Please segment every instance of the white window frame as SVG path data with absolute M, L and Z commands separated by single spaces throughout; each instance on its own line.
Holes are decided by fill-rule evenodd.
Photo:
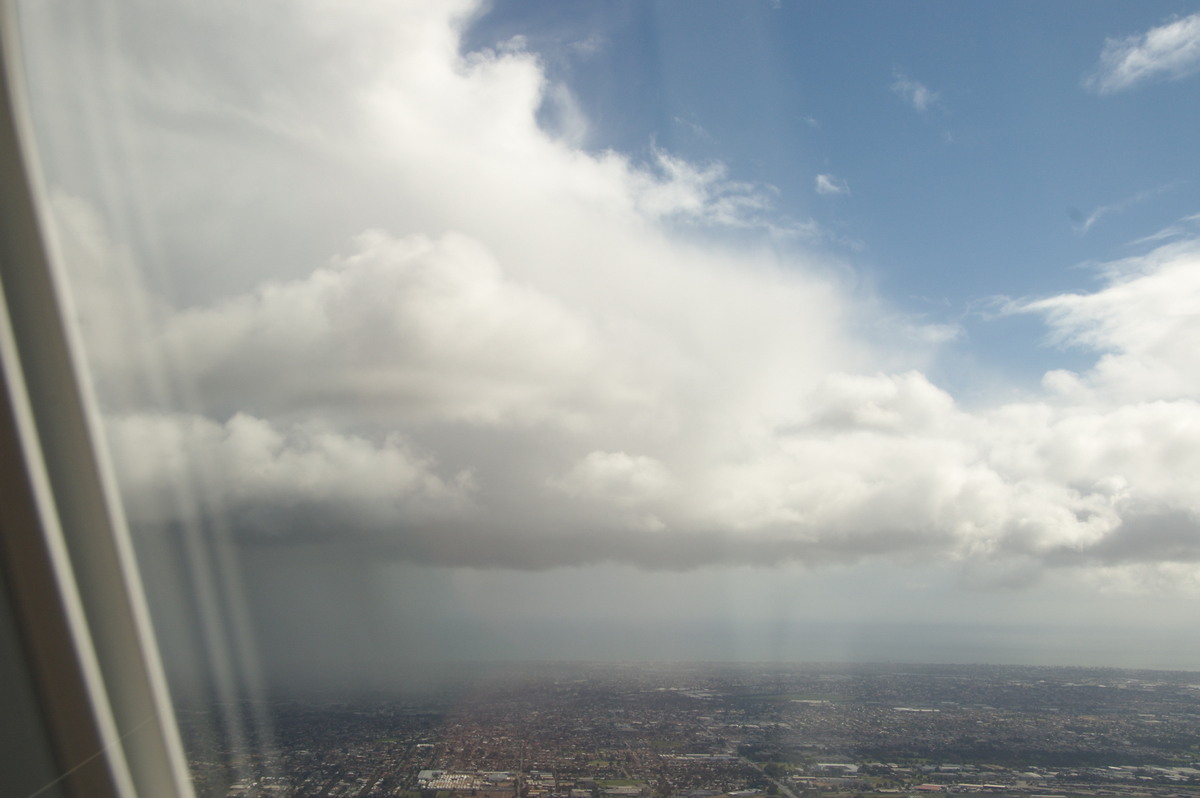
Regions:
M 90 386 L 81 376 L 81 350 L 68 323 L 61 273 L 41 228 L 43 196 L 25 94 L 15 1 L 0 0 L 0 305 L 0 567 L 27 668 L 48 736 L 57 776 L 33 795 L 64 795 L 82 798 L 190 798 L 194 795 L 126 525 L 105 452 Z M 31 733 L 29 746 L 46 744 Z

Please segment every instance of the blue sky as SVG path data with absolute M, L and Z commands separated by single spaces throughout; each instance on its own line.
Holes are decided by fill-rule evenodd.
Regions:
M 1193 142 L 1200 116 L 1195 80 L 1152 79 L 1104 96 L 1085 84 L 1097 70 L 1106 40 L 1131 37 L 1196 11 L 1195 3 L 843 3 L 500 3 L 496 4 L 467 34 L 467 47 L 492 46 L 519 34 L 544 60 L 549 78 L 565 82 L 590 123 L 584 146 L 645 156 L 654 145 L 695 161 L 721 161 L 733 178 L 772 186 L 772 210 L 783 220 L 816 222 L 822 233 L 803 244 L 838 254 L 900 309 L 962 327 L 961 356 L 1002 369 L 1010 380 L 1036 380 L 1050 365 L 1079 364 L 1084 354 L 1044 350 L 1044 327 L 1021 319 L 995 319 L 993 297 L 1017 298 L 1096 288 L 1094 265 L 1145 250 L 1136 243 L 1200 209 L 1200 167 Z M 947 368 L 940 376 L 969 390 L 969 381 Z M 819 175 L 829 175 L 834 192 L 817 191 Z
M 1200 186 L 1194 142 L 1200 108 L 1200 11 L 1173 3 L 493 3 L 441 0 L 334 5 L 314 0 L 214 7 L 145 0 L 41 0 L 20 5 L 33 110 L 54 240 L 66 268 L 117 476 L 163 629 L 197 629 L 169 646 L 180 673 L 229 642 L 209 639 L 225 623 L 174 591 L 206 577 L 207 566 L 176 550 L 206 539 L 235 565 L 220 589 L 241 595 L 268 673 L 300 679 L 342 673 L 386 681 L 400 664 L 444 658 L 881 659 L 1200 666 L 1193 607 L 1200 596 L 1200 371 Z

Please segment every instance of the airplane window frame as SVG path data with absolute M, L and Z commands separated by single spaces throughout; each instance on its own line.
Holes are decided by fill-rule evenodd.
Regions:
M 102 439 L 96 435 L 98 414 L 86 380 L 82 379 L 80 348 L 67 319 L 61 273 L 42 226 L 44 199 L 24 89 L 18 19 L 14 4 L 0 5 L 0 187 L 5 202 L 0 221 L 0 478 L 0 561 L 14 622 L 20 633 L 20 655 L 28 666 L 49 741 L 33 733 L 27 739 L 32 753 L 47 743 L 60 775 L 33 793 L 108 798 L 189 798 L 194 794 L 121 509 Z

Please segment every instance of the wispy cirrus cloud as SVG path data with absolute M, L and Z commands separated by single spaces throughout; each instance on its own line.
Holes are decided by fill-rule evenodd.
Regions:
M 818 194 L 825 195 L 842 195 L 849 194 L 849 188 L 845 181 L 830 174 L 818 174 L 815 179 L 815 189 Z
M 1096 69 L 1083 81 L 1086 88 L 1101 95 L 1122 91 L 1151 80 L 1173 80 L 1190 76 L 1200 70 L 1200 12 L 1172 21 L 1142 33 L 1120 38 L 1107 38 Z
M 918 81 L 911 78 L 902 71 L 894 71 L 893 76 L 892 91 L 919 112 L 924 112 L 941 102 L 940 94 Z
M 1149 235 L 1131 242 L 1131 245 L 1149 244 L 1187 236 L 1193 236 L 1200 225 L 1200 213 L 1188 216 Z
M 1170 189 L 1175 184 L 1169 184 L 1138 192 L 1117 202 L 1095 207 L 1086 217 L 1076 210 L 1072 210 L 1070 214 L 1074 223 L 1075 232 L 1080 235 L 1084 235 L 1102 218 L 1111 214 L 1123 212 L 1150 199 L 1159 194 Z

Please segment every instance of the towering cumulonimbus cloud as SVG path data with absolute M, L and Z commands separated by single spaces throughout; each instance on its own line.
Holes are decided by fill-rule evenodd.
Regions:
M 127 20 L 135 48 L 105 57 L 114 71 L 151 56 L 159 66 L 120 88 L 159 229 L 158 252 L 126 244 L 66 180 L 56 210 L 61 245 L 85 290 L 76 297 L 108 419 L 110 443 L 135 524 L 168 523 L 174 484 L 200 475 L 237 536 L 247 540 L 333 545 L 365 556 L 463 565 L 538 568 L 608 561 L 671 569 L 718 563 L 850 562 L 869 557 L 1018 561 L 1037 567 L 1193 563 L 1200 557 L 1200 499 L 1189 476 L 1200 472 L 1200 389 L 1191 360 L 1200 348 L 1200 246 L 1185 240 L 1115 264 L 1095 292 L 1011 303 L 1006 312 L 1039 314 L 1059 341 L 1095 353 L 1096 365 L 1080 372 L 1052 371 L 1037 395 L 964 407 L 923 372 L 952 330 L 901 322 L 865 335 L 863 321 L 886 307 L 801 247 L 768 247 L 718 232 L 733 229 L 796 240 L 812 225 L 769 220 L 769 187 L 732 181 L 718 164 L 693 164 L 657 149 L 649 163 L 580 148 L 579 118 L 566 138 L 539 126 L 539 108 L 555 91 L 537 58 L 519 45 L 463 55 L 458 46 L 472 4 L 338 5 L 314 2 L 240 11 L 273 32 L 266 40 L 214 29 L 227 58 L 211 63 L 191 46 L 171 47 L 178 19 L 151 38 Z M 128 278 L 131 259 L 176 258 L 180 277 Z M 144 375 L 155 359 L 179 376 L 181 402 Z M 900 75 L 895 89 L 922 111 L 937 95 Z M 200 121 L 223 132 L 216 144 L 198 143 L 186 131 Z M 144 327 L 124 331 L 130 305 L 140 308 Z

